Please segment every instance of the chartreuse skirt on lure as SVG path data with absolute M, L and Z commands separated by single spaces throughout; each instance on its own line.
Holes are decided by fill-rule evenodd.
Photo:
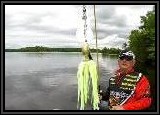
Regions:
M 94 110 L 99 110 L 98 103 L 99 105 L 98 89 L 98 83 L 99 79 L 98 76 L 96 63 L 92 60 L 88 60 L 90 61 L 82 61 L 79 65 L 77 74 L 78 82 L 78 99 L 77 108 L 81 110 L 85 110 L 85 109 L 88 104 L 92 104 L 91 105 Z

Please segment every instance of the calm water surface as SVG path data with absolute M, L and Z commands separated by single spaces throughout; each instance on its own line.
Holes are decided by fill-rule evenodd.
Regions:
M 77 80 L 76 73 L 77 75 L 78 66 L 82 59 L 81 53 L 56 53 L 52 52 L 46 53 L 33 53 L 29 52 L 25 53 L 19 52 L 6 52 L 5 55 L 5 109 L 8 110 L 51 110 L 55 109 L 70 110 L 76 110 L 77 102 Z M 114 71 L 117 67 L 117 61 L 116 57 L 105 57 L 99 54 L 99 66 L 101 78 L 101 87 L 104 91 L 108 85 L 108 79 L 112 76 Z M 96 61 L 96 54 L 92 54 L 94 60 Z

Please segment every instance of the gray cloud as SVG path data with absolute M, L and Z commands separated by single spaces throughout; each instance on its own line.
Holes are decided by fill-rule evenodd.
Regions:
M 127 27 L 122 27 L 124 28 L 120 27 L 116 29 L 107 29 L 109 28 L 103 29 L 99 28 L 97 29 L 97 33 L 98 39 L 103 39 L 108 36 L 115 34 L 119 35 L 118 36 L 118 37 L 125 38 L 127 37 L 129 33 L 128 33 L 130 30 L 129 31 Z
M 113 26 L 122 27 L 126 26 L 126 17 L 124 15 L 122 16 L 123 15 L 117 16 L 116 11 L 116 6 L 108 6 L 102 5 L 104 6 L 97 6 L 97 10 L 96 15 L 97 13 L 97 19 L 98 23 L 107 24 L 109 24 L 111 27 L 111 25 Z
M 13 10 L 6 10 L 5 15 L 5 46 L 10 48 L 12 47 L 16 47 L 25 46 L 25 44 L 29 45 L 38 44 L 50 45 L 51 47 L 53 43 L 53 45 L 69 47 L 77 46 L 76 40 L 74 38 L 76 37 L 76 33 L 77 29 L 75 25 L 72 25 L 71 19 L 76 19 L 75 17 L 76 15 L 73 16 L 68 13 L 76 13 L 75 9 L 76 9 L 83 6 L 81 5 L 77 5 L 69 6 L 73 8 L 69 10 L 67 9 L 60 8 L 61 6 L 58 7 L 58 10 L 54 9 L 49 9 L 45 10 L 46 6 L 45 5 L 41 7 L 39 6 L 36 10 L 38 11 L 28 11 L 30 7 L 26 7 L 22 11 L 18 10 L 17 11 L 12 7 L 14 12 L 11 11 Z M 131 17 L 133 25 L 128 25 L 127 20 L 127 18 L 129 18 L 130 13 L 135 11 L 137 15 L 138 10 L 139 11 L 145 11 L 145 9 L 149 10 L 149 7 L 151 10 L 153 6 L 141 5 L 133 5 L 129 6 L 123 5 L 96 5 L 96 10 L 97 32 L 97 36 L 100 41 L 105 39 L 106 41 L 100 42 L 100 44 L 98 45 L 104 46 L 108 45 L 113 46 L 119 46 L 125 42 L 128 36 L 130 31 L 138 25 L 134 25 L 134 19 Z M 87 12 L 90 19 L 91 17 L 91 27 L 94 33 L 94 22 L 93 5 L 90 5 L 86 7 L 88 8 Z M 120 11 L 117 11 L 117 8 L 126 8 L 130 9 L 129 11 L 122 14 L 119 14 Z M 116 35 L 117 38 L 109 38 L 112 39 L 108 41 L 106 39 L 107 37 L 112 36 L 115 37 L 112 35 Z M 68 24 L 63 23 L 63 19 Z M 139 20 L 138 24 L 141 21 Z M 5 8 L 9 8 L 9 6 Z M 143 15 L 145 15 L 144 12 Z M 17 7 L 19 6 L 14 6 Z
M 95 7 L 97 8 L 96 12 L 97 16 L 96 14 L 97 26 L 97 32 L 99 36 L 99 39 L 103 39 L 105 37 L 113 34 L 117 34 L 121 36 L 119 37 L 126 37 L 127 34 L 126 33 L 128 29 L 127 27 L 126 18 L 124 15 L 117 15 L 116 12 L 116 6 L 115 6 L 101 5 L 103 6 L 99 6 Z M 100 26 L 103 25 L 108 25 L 105 28 Z M 92 29 L 94 30 L 94 25 L 92 25 Z M 115 27 L 114 29 L 110 29 L 111 27 Z M 94 23 L 94 20 L 92 20 L 92 23 Z
M 76 32 L 76 28 L 66 30 L 64 29 L 59 29 L 54 27 L 50 27 L 44 26 L 44 27 L 36 25 L 27 25 L 26 27 L 27 31 L 29 28 L 30 30 L 42 32 L 48 34 L 61 34 L 66 35 L 75 36 Z
M 76 32 L 76 28 L 69 29 L 67 30 L 63 29 L 59 29 L 55 27 L 45 26 L 40 25 L 41 22 L 42 24 L 42 20 L 44 17 L 50 15 L 48 16 L 56 17 L 57 14 L 55 14 L 47 12 L 48 13 L 42 14 L 25 14 L 27 18 L 25 21 L 19 22 L 14 21 L 12 16 L 7 14 L 5 16 L 5 26 L 6 30 L 22 29 L 25 31 L 29 30 L 32 31 L 48 34 L 61 34 L 66 35 L 75 36 Z M 20 36 L 18 35 L 13 35 L 13 37 Z

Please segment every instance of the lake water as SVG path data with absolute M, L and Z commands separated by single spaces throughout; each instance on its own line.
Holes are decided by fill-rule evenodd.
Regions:
M 77 110 L 77 74 L 78 66 L 82 59 L 81 53 L 63 53 L 47 52 L 43 53 L 19 52 L 6 52 L 5 55 L 5 109 L 8 110 L 51 110 L 55 109 L 70 110 Z M 117 58 L 115 57 L 103 56 L 99 53 L 99 68 L 101 77 L 100 80 L 101 87 L 104 91 L 108 85 L 108 79 L 112 76 L 114 71 L 117 67 Z M 96 61 L 96 54 L 92 54 L 94 60 Z

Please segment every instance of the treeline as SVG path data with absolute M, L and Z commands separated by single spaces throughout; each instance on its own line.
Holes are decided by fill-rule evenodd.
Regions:
M 155 65 L 155 6 L 152 11 L 150 11 L 145 15 L 147 16 L 141 16 L 141 22 L 140 20 L 141 25 L 138 29 L 134 30 L 132 30 L 130 35 L 129 36 L 129 48 L 135 53 L 137 62 L 138 62 L 136 66 L 140 68 L 144 71 L 146 67 L 154 67 Z
M 118 53 L 122 50 L 121 49 L 113 48 L 108 48 L 104 47 L 101 51 L 102 54 L 105 55 L 111 55 L 120 54 Z
M 28 47 L 17 49 L 5 49 L 6 52 L 81 52 L 81 48 L 52 48 L 40 46 L 36 46 L 34 47 Z M 114 54 L 118 54 L 120 50 L 121 49 L 111 48 L 105 48 L 107 47 L 103 48 L 102 50 L 98 49 L 98 54 L 99 53 L 101 53 L 105 55 Z M 97 50 L 95 49 L 90 49 L 92 53 L 95 52 L 97 52 Z
M 5 49 L 5 52 L 79 52 L 82 50 L 79 48 L 52 48 L 40 46 L 37 46 L 33 47 L 28 47 L 17 49 Z

